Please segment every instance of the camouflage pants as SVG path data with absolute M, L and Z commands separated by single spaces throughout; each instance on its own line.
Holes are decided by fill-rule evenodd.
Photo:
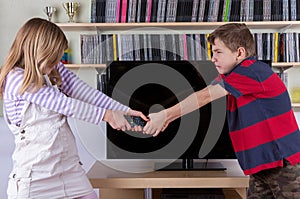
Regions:
M 265 170 L 250 176 L 250 186 L 247 194 L 249 199 L 300 199 L 300 163 L 292 166 L 286 161 L 284 161 L 284 167 L 277 168 Z

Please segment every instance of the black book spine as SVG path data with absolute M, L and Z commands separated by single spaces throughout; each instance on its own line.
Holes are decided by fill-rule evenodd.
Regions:
M 206 0 L 204 14 L 203 18 L 203 22 L 207 22 L 208 20 L 209 10 L 210 4 L 210 0 Z
M 159 0 L 152 0 L 152 6 L 151 13 L 150 22 L 157 22 L 157 17 L 158 3 Z
M 146 20 L 146 14 L 147 4 L 147 0 L 143 0 L 141 6 L 141 11 L 140 22 L 145 22 Z
M 222 19 L 223 15 L 224 1 L 226 0 L 220 0 L 219 8 L 218 12 L 217 21 L 220 21 L 218 22 L 223 21 L 223 17 Z
M 176 14 L 177 12 L 176 17 L 176 22 L 183 22 L 183 18 L 184 12 L 183 14 L 184 8 L 184 6 L 185 0 L 178 0 L 177 9 Z
M 277 17 L 277 21 L 282 21 L 283 19 L 283 1 L 282 0 L 278 0 L 278 5 L 277 9 L 278 7 Z
M 296 19 L 297 21 L 300 20 L 300 0 L 296 0 Z
M 253 21 L 262 21 L 263 19 L 263 1 L 261 0 L 254 0 L 254 10 Z

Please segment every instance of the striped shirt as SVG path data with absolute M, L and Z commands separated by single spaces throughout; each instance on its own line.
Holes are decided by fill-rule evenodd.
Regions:
M 7 75 L 5 85 L 3 97 L 5 110 L 8 120 L 13 124 L 20 125 L 22 118 L 22 110 L 26 102 L 34 103 L 48 109 L 66 116 L 76 118 L 88 122 L 96 124 L 100 124 L 105 113 L 106 109 L 128 111 L 129 107 L 123 105 L 107 96 L 103 93 L 91 87 L 81 80 L 61 63 L 56 66 L 62 78 L 62 84 L 59 90 L 52 86 L 45 85 L 35 93 L 25 92 L 21 95 L 18 92 L 22 83 L 24 75 L 24 70 L 18 67 L 16 67 Z
M 246 175 L 256 173 L 262 170 L 283 166 L 283 159 L 287 160 L 292 164 L 300 163 L 300 132 L 291 107 L 291 102 L 286 87 L 276 73 L 266 64 L 262 62 L 256 61 L 254 57 L 250 57 L 238 65 L 228 74 L 219 76 L 219 80 L 221 80 L 224 87 L 230 94 L 228 96 L 227 107 L 230 135 L 235 152 L 240 165 Z

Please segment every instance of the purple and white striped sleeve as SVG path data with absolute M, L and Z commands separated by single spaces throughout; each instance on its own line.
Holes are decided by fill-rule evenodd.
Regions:
M 58 70 L 61 75 L 62 79 L 63 82 L 61 86 L 61 90 L 66 94 L 71 97 L 87 103 L 90 104 L 94 105 L 101 108 L 113 110 L 120 110 L 125 111 L 125 112 L 129 110 L 129 107 L 122 104 L 114 100 L 106 95 L 100 91 L 96 89 L 91 87 L 79 78 L 72 72 L 65 67 L 61 62 L 58 66 Z
M 21 98 L 32 103 L 39 105 L 55 112 L 60 113 L 69 117 L 77 118 L 78 119 L 96 124 L 100 124 L 101 121 L 105 112 L 105 109 L 101 108 L 95 106 L 67 96 L 62 93 L 53 87 L 45 86 L 39 90 L 35 93 L 31 93 L 27 92 L 21 95 Z
M 100 124 L 106 110 L 105 108 L 102 108 L 67 96 L 54 87 L 50 86 L 44 86 L 35 93 L 25 92 L 21 95 L 18 92 L 23 79 L 23 71 L 17 71 L 8 75 L 5 88 L 5 94 L 7 99 L 20 100 L 24 100 L 41 106 L 58 113 L 65 115 L 69 117 L 73 117 L 81 120 L 96 124 Z

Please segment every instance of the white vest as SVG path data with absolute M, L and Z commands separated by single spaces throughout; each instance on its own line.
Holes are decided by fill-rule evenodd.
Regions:
M 13 125 L 5 118 L 8 125 L 15 137 L 15 149 L 12 157 L 13 161 L 13 169 L 9 177 L 8 189 L 7 190 L 8 198 L 13 199 L 23 199 L 27 198 L 44 199 L 49 198 L 53 199 L 70 198 L 74 198 L 86 195 L 94 191 L 92 188 L 80 162 L 74 135 L 72 133 L 65 116 L 34 104 L 30 103 L 26 103 L 22 112 L 22 121 L 20 126 Z M 50 85 L 48 77 L 46 79 L 48 85 Z

